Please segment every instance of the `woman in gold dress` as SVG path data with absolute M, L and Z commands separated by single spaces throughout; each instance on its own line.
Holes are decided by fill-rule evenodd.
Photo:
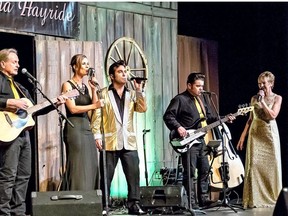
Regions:
M 247 148 L 246 151 L 245 174 L 243 196 L 243 208 L 266 207 L 274 207 L 276 203 L 279 194 L 282 188 L 281 154 L 280 147 L 280 141 L 277 123 L 275 119 L 278 115 L 281 107 L 282 97 L 276 94 L 272 91 L 273 89 L 275 77 L 271 72 L 265 71 L 259 75 L 258 80 L 259 93 L 251 98 L 251 103 L 254 107 L 247 122 L 237 145 L 237 150 L 242 150 L 244 145 L 244 141 L 248 132 Z

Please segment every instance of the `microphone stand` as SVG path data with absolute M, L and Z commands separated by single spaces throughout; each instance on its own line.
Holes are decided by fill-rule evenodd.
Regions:
M 105 135 L 103 117 L 103 113 L 104 107 L 102 107 L 101 110 L 101 116 L 102 140 L 102 156 L 103 170 L 104 188 L 105 204 L 104 211 L 101 213 L 104 215 L 109 215 L 109 206 L 108 201 L 109 197 L 108 193 L 107 176 L 107 172 L 106 155 L 106 150 Z M 97 86 L 97 91 L 98 99 L 102 99 L 101 91 L 100 87 L 98 83 L 95 83 L 96 88 Z
M 150 132 L 150 129 L 144 129 L 143 132 L 143 145 L 144 159 L 145 169 L 145 173 L 146 185 L 147 187 L 149 183 L 148 182 L 148 173 L 147 169 L 146 154 L 146 150 L 145 137 L 146 133 Z
M 63 119 L 66 120 L 71 127 L 75 127 L 74 126 L 70 120 L 65 116 L 61 110 L 59 110 L 57 106 L 43 93 L 42 88 L 40 83 L 35 79 L 35 82 L 34 82 L 29 78 L 28 77 L 28 81 L 32 84 L 34 85 L 34 89 L 41 93 L 41 94 L 54 108 L 57 112 L 59 116 L 60 135 L 61 147 L 60 146 L 61 161 L 61 169 L 62 175 L 60 180 L 60 184 L 63 182 L 63 178 L 65 170 L 64 167 L 64 157 L 63 140 Z M 58 191 L 59 190 L 61 186 L 59 185 L 58 187 Z M 40 86 L 39 88 L 37 84 L 37 82 Z M 65 178 L 66 180 L 66 177 Z
M 41 89 L 41 88 L 38 87 L 36 83 L 36 90 L 40 92 L 43 97 L 44 98 L 51 104 L 61 117 L 67 121 L 70 125 L 71 127 L 75 127 L 74 126 L 70 120 L 68 119 L 67 118 L 63 113 L 61 110 L 59 110 L 57 106 L 45 95 Z M 31 81 L 30 79 L 27 80 Z M 32 84 L 34 85 L 33 81 Z M 38 80 L 37 83 L 39 83 Z
M 102 215 L 108 216 L 109 214 L 109 206 L 108 201 L 109 197 L 108 192 L 107 177 L 107 173 L 106 154 L 106 150 L 105 135 L 103 117 L 103 113 L 104 107 L 101 107 L 101 127 L 99 127 L 103 130 L 101 130 L 102 136 L 102 157 L 103 171 L 103 175 L 104 183 L 103 181 L 104 187 L 105 205 L 103 210 Z M 88 73 L 89 79 L 93 86 L 94 85 L 97 89 L 97 95 L 99 100 L 102 99 L 101 89 L 99 83 L 92 80 L 92 77 L 95 76 L 95 69 L 93 68 L 89 68 Z
M 61 154 L 61 178 L 60 183 L 58 187 L 57 191 L 60 191 L 62 187 L 62 190 L 68 190 L 69 186 L 69 184 L 67 180 L 67 173 L 65 172 L 64 165 L 64 150 L 63 143 L 64 145 L 63 130 L 63 119 L 62 115 L 59 115 L 59 122 L 60 132 L 60 136 L 61 150 L 60 148 Z M 63 187 L 61 186 L 64 182 L 64 186 Z M 74 126 L 73 124 L 73 126 L 69 123 L 73 128 Z

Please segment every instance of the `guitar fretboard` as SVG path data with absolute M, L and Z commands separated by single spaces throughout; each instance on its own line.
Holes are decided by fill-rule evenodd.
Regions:
M 37 111 L 45 108 L 49 106 L 50 104 L 51 106 L 51 104 L 48 100 L 46 101 L 45 101 L 39 104 L 33 106 L 27 109 L 27 113 L 30 114 L 32 114 Z M 56 103 L 57 102 L 57 98 L 55 98 L 51 99 L 51 101 L 52 103 Z
M 205 133 L 209 130 L 214 128 L 215 127 L 216 127 L 222 123 L 224 123 L 229 120 L 229 117 L 227 116 L 217 121 L 206 126 L 202 128 L 200 128 L 193 132 L 196 133 L 194 134 L 201 132 L 205 132 Z M 240 114 L 237 112 L 233 114 L 231 114 L 235 117 L 236 117 Z

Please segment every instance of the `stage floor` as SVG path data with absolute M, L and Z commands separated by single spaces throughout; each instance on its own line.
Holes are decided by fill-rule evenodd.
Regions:
M 240 209 L 236 209 L 237 213 L 234 212 L 234 211 L 227 207 L 223 207 L 219 208 L 214 208 L 206 210 L 205 211 L 207 216 L 224 216 L 222 215 L 229 216 L 235 216 L 236 214 L 242 216 L 272 216 L 273 214 L 274 208 L 257 208 L 244 210 Z M 196 215 L 201 215 L 197 213 Z M 204 215 L 203 213 L 202 215 Z
M 236 213 L 231 209 L 228 207 L 219 207 L 221 208 L 216 207 L 214 208 L 208 209 L 201 211 L 203 212 L 197 211 L 195 211 L 195 215 L 199 215 L 216 216 L 233 216 L 237 215 L 242 216 L 272 216 L 273 214 L 274 208 L 257 208 L 244 210 L 236 208 L 234 209 L 238 212 Z M 111 211 L 109 215 L 126 215 L 128 216 L 127 211 L 124 207 L 123 209 L 117 209 L 113 211 Z M 185 213 L 173 214 L 146 214 L 149 215 L 191 215 L 191 213 L 187 212 L 183 212 Z

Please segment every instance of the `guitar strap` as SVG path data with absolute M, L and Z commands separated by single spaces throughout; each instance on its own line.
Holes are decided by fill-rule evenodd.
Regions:
M 23 92 L 19 86 L 18 84 L 17 86 L 17 83 L 13 81 L 14 84 L 20 93 L 26 98 L 28 98 L 24 92 Z

